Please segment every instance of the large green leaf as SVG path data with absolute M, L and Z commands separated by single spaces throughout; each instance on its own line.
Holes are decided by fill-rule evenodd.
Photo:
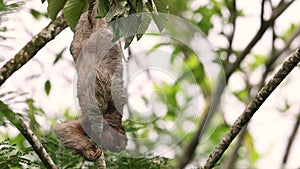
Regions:
M 99 0 L 99 4 L 98 6 L 99 10 L 98 13 L 98 17 L 102 18 L 106 16 L 108 12 L 110 7 L 110 2 L 111 4 L 110 0 Z
M 49 16 L 51 19 L 55 19 L 59 11 L 61 11 L 64 7 L 67 1 L 68 0 L 48 0 L 48 5 L 47 9 Z
M 88 1 L 78 0 L 68 0 L 64 8 L 64 9 L 63 13 L 67 23 L 72 30 L 74 30 L 77 23 L 82 13 L 84 13 L 88 8 Z
M 159 12 L 164 13 L 168 13 L 168 8 L 169 8 L 168 4 L 169 4 L 168 0 L 153 0 L 154 3 L 156 7 L 158 13 Z

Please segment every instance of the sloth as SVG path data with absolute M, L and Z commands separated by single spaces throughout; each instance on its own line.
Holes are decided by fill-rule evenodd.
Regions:
M 70 50 L 76 64 L 76 68 L 78 76 L 77 85 L 77 95 L 81 112 L 80 117 L 76 120 L 68 120 L 58 125 L 54 130 L 56 135 L 62 144 L 67 148 L 72 150 L 75 154 L 79 154 L 89 161 L 95 161 L 101 154 L 103 149 L 114 152 L 118 152 L 125 149 L 128 141 L 122 122 L 122 113 L 123 107 L 127 100 L 126 90 L 123 86 L 123 69 L 122 62 L 123 54 L 120 43 L 116 43 L 112 42 L 113 36 L 112 30 L 108 27 L 106 19 L 96 19 L 97 5 L 90 5 L 89 11 L 82 14 L 76 26 L 74 36 Z

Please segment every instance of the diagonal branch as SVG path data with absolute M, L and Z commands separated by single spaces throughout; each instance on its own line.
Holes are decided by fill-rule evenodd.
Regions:
M 227 54 L 226 54 L 227 56 L 226 61 L 228 62 L 230 56 L 233 50 L 232 48 L 234 36 L 235 36 L 236 26 L 237 15 L 236 0 L 233 0 L 232 3 L 232 12 L 231 10 L 230 14 L 231 12 L 230 19 L 232 23 L 232 31 L 230 35 L 228 37 L 228 41 L 229 45 L 227 50 Z
M 24 65 L 42 48 L 50 41 L 56 37 L 59 33 L 67 27 L 67 25 L 62 15 L 56 19 L 50 22 L 48 26 L 46 26 L 43 30 L 33 37 L 31 41 L 26 44 L 15 56 L 6 63 L 4 65 L 0 70 L 0 86 L 16 71 Z
M 0 114 L 2 114 L 15 126 L 26 139 L 30 144 L 41 160 L 48 169 L 57 169 L 57 167 L 37 137 L 29 127 L 27 124 L 25 124 L 23 120 L 4 103 L 0 100 Z
M 300 61 L 300 48 L 298 48 L 287 61 L 285 61 L 281 68 L 278 71 L 274 76 L 259 92 L 255 97 L 247 106 L 242 115 L 238 118 L 230 129 L 230 130 L 223 138 L 214 150 L 209 156 L 206 162 L 202 165 L 201 169 L 209 169 L 215 166 L 215 165 L 219 160 L 222 156 L 233 140 L 246 124 L 247 124 L 254 114 L 264 102 L 276 88 L 285 78 L 293 69 Z
M 238 68 L 239 68 L 240 64 L 250 52 L 252 49 L 262 37 L 268 28 L 273 25 L 276 19 L 294 2 L 294 0 L 291 1 L 286 3 L 284 2 L 280 3 L 274 10 L 272 15 L 269 20 L 263 22 L 260 28 L 256 34 L 249 43 L 243 52 L 238 56 L 236 61 L 232 64 L 225 68 L 227 69 L 225 71 L 226 75 L 226 80 L 228 80 L 232 73 Z
M 272 66 L 273 68 L 276 61 L 277 61 L 280 56 L 290 48 L 292 42 L 298 37 L 299 37 L 300 33 L 300 28 L 297 30 L 296 30 L 290 38 L 290 39 L 287 40 L 283 48 L 279 51 L 278 51 L 271 56 L 269 58 L 266 62 L 265 65 L 266 70 L 264 72 L 262 76 L 262 79 L 266 79 L 270 71 L 272 71 Z M 259 85 L 259 89 L 260 88 L 265 84 L 265 81 L 262 80 Z
M 300 125 L 300 111 L 297 117 L 297 119 L 292 132 L 289 138 L 287 146 L 285 152 L 282 162 L 283 166 L 287 163 L 291 148 L 294 141 Z

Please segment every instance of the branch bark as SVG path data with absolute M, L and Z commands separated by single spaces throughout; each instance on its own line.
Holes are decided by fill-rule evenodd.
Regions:
M 67 27 L 67 25 L 62 15 L 56 19 L 50 22 L 43 30 L 33 37 L 31 41 L 26 44 L 15 56 L 6 63 L 4 65 L 0 70 L 0 86 L 16 71 L 24 65 L 42 48 L 50 41 L 56 37 L 59 33 Z
M 45 166 L 49 169 L 58 169 L 57 167 L 37 137 L 29 127 L 29 126 L 25 124 L 23 120 L 19 117 L 17 113 L 13 112 L 5 103 L 0 100 L 0 114 L 2 113 L 20 132 L 23 135 L 33 148 Z
M 248 105 L 241 116 L 237 119 L 233 125 L 230 130 L 223 138 L 214 150 L 209 156 L 207 160 L 201 167 L 201 169 L 209 169 L 215 166 L 216 162 L 217 163 L 233 140 L 246 124 L 247 124 L 254 114 L 264 102 L 276 88 L 285 78 L 293 69 L 299 63 L 300 59 L 300 48 L 298 48 L 287 61 L 285 61 L 281 68 L 279 70 L 274 76 L 259 92 L 255 97 Z

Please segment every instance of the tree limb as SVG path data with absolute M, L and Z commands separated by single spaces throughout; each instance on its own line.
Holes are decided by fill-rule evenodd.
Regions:
M 54 20 L 49 23 L 43 30 L 33 37 L 31 41 L 26 44 L 15 56 L 6 63 L 4 65 L 0 70 L 0 86 L 16 71 L 24 65 L 42 48 L 50 41 L 56 37 L 59 33 L 67 27 L 67 25 L 62 15 Z
M 256 34 L 252 39 L 247 46 L 240 55 L 241 56 L 238 56 L 236 61 L 232 64 L 227 67 L 225 67 L 226 79 L 227 80 L 228 80 L 232 73 L 239 67 L 241 63 L 250 52 L 252 49 L 262 37 L 268 28 L 273 25 L 276 19 L 295 1 L 293 0 L 291 1 L 286 3 L 284 2 L 279 4 L 274 10 L 269 20 L 263 22 L 260 28 Z
M 226 53 L 227 56 L 226 60 L 228 63 L 229 59 L 229 58 L 233 50 L 232 48 L 233 42 L 234 37 L 236 29 L 237 11 L 236 4 L 236 0 L 233 0 L 232 3 L 232 11 L 229 13 L 231 13 L 230 17 L 232 24 L 232 31 L 230 35 L 229 35 L 227 39 L 228 39 L 229 47 L 228 45 L 227 54 Z
M 230 130 L 223 138 L 214 150 L 209 156 L 207 160 L 201 167 L 201 169 L 209 169 L 215 166 L 215 165 L 219 160 L 222 156 L 225 151 L 231 143 L 233 140 L 246 124 L 247 124 L 254 114 L 269 96 L 293 69 L 297 65 L 300 60 L 300 48 L 298 48 L 287 61 L 286 60 L 280 69 L 274 76 L 259 92 L 255 97 L 248 105 L 241 116 L 236 120 Z
M 235 162 L 238 156 L 238 152 L 242 144 L 244 139 L 247 132 L 247 126 L 245 126 L 242 130 L 240 134 L 238 135 L 238 139 L 235 144 L 230 154 L 226 160 L 224 160 L 224 164 L 222 165 L 221 169 L 230 169 L 235 168 L 234 165 L 235 167 Z
M 37 137 L 29 127 L 27 124 L 25 124 L 23 120 L 19 117 L 17 113 L 13 112 L 5 103 L 0 100 L 0 114 L 2 114 L 15 126 L 26 139 L 30 144 L 41 160 L 45 166 L 49 169 L 58 169 L 57 167 Z
M 294 141 L 300 125 L 300 111 L 297 117 L 297 119 L 292 132 L 289 138 L 287 146 L 285 152 L 282 162 L 282 163 L 284 167 L 286 163 L 287 163 L 290 152 L 290 150 Z
M 291 43 L 298 37 L 299 37 L 300 33 L 300 28 L 297 30 L 296 30 L 290 38 L 290 39 L 287 40 L 284 46 L 284 48 L 279 51 L 278 51 L 271 56 L 269 58 L 266 62 L 265 64 L 265 68 L 266 68 L 262 76 L 262 79 L 266 79 L 270 71 L 272 71 L 272 66 L 273 68 L 274 64 L 279 57 L 286 51 L 290 48 Z M 264 82 L 266 81 L 262 80 L 259 85 L 259 89 L 260 88 L 266 83 Z

